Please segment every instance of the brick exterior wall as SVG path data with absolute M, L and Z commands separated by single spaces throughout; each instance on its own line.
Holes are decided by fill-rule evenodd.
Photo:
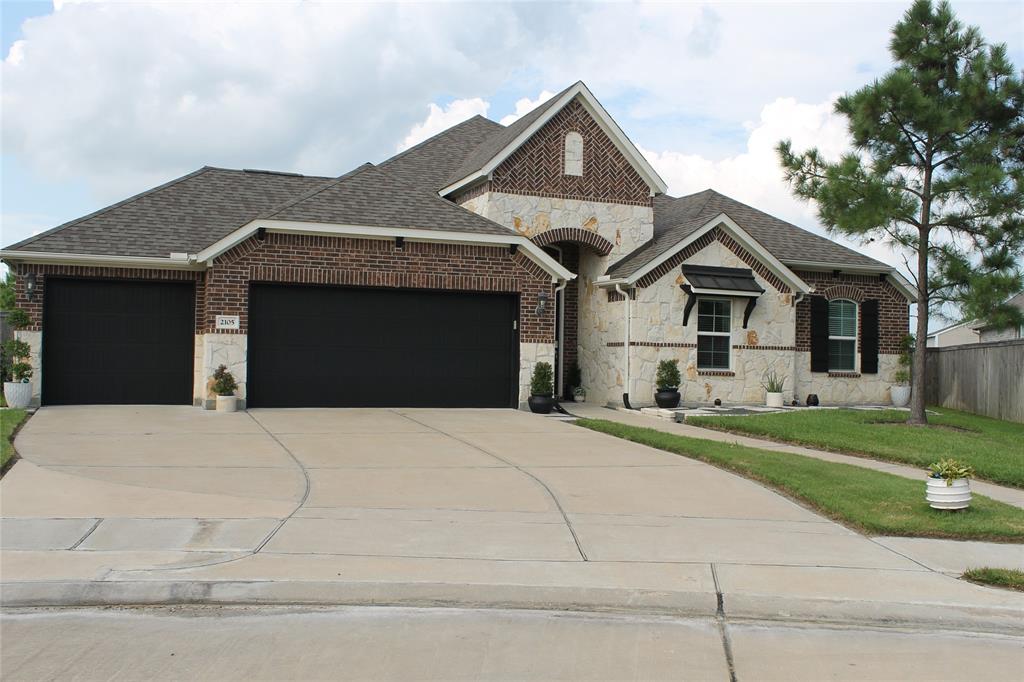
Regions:
M 205 294 L 204 290 L 205 272 L 198 271 L 83 266 L 40 264 L 18 264 L 12 267 L 16 275 L 15 286 L 15 304 L 29 315 L 31 322 L 30 326 L 26 327 L 26 331 L 42 331 L 43 307 L 47 278 L 54 277 L 88 278 L 155 281 L 194 281 L 196 285 L 196 296 L 195 305 L 197 330 L 202 325 Z M 31 272 L 36 274 L 36 285 L 33 300 L 29 302 L 26 287 L 26 276 Z
M 578 100 L 573 100 L 556 114 L 527 141 L 494 170 L 489 181 L 475 186 L 454 197 L 455 202 L 460 204 L 488 191 L 504 193 L 647 206 L 651 205 L 650 188 L 630 162 L 618 149 Z M 579 133 L 583 139 L 583 175 L 564 175 L 564 144 L 566 134 L 572 131 Z
M 600 256 L 607 256 L 612 252 L 614 245 L 596 232 L 587 229 L 570 227 L 549 229 L 531 238 L 532 242 L 542 247 L 560 242 L 571 242 L 580 243 L 590 247 Z M 569 268 L 574 272 L 577 270 Z
M 909 331 L 909 301 L 888 281 L 880 280 L 877 275 L 834 274 L 829 272 L 797 271 L 797 275 L 815 289 L 815 295 L 820 295 L 829 300 L 838 299 L 847 299 L 859 302 L 874 299 L 879 301 L 879 353 L 885 355 L 898 355 L 900 351 L 900 341 Z M 797 305 L 796 332 L 796 350 L 810 352 L 810 298 L 806 297 Z M 862 310 L 858 305 L 858 337 L 864 325 L 861 320 Z M 858 338 L 858 348 L 862 348 L 862 339 Z
M 253 281 L 335 285 L 520 293 L 519 342 L 554 343 L 554 313 L 551 305 L 547 315 L 539 317 L 534 313 L 541 291 L 554 298 L 549 275 L 522 253 L 511 254 L 507 247 L 416 242 L 407 242 L 401 250 L 390 240 L 279 234 L 268 233 L 262 242 L 253 237 L 217 258 L 208 275 L 203 331 L 214 331 L 215 315 L 239 315 L 241 333 L 247 332 L 249 283 Z

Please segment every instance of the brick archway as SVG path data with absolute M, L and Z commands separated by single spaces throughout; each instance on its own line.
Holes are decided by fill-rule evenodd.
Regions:
M 587 246 L 593 250 L 599 255 L 606 256 L 610 254 L 614 245 L 609 241 L 595 232 L 581 228 L 572 227 L 550 229 L 532 237 L 531 241 L 541 247 L 560 242 L 573 242 Z

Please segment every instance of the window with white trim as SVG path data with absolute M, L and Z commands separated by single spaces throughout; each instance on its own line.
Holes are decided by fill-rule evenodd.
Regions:
M 578 133 L 573 131 L 566 134 L 564 142 L 564 175 L 583 176 L 583 137 Z
M 829 371 L 840 371 L 851 372 L 856 371 L 857 337 L 857 304 L 853 301 L 841 299 L 829 301 Z
M 727 299 L 703 298 L 698 300 L 697 349 L 697 367 L 701 370 L 729 370 L 731 351 L 731 301 Z

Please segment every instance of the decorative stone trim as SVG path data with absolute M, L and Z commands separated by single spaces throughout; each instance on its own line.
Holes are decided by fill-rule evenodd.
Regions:
M 636 282 L 637 287 L 648 287 L 679 266 L 685 261 L 717 240 L 732 252 L 780 293 L 790 293 L 789 287 L 763 263 L 726 233 L 716 226 Z
M 734 377 L 736 372 L 725 370 L 698 370 L 698 376 L 709 376 L 730 377 Z
M 567 227 L 546 230 L 531 239 L 535 244 L 542 247 L 559 242 L 573 242 L 585 245 L 591 248 L 600 256 L 607 256 L 612 252 L 614 245 L 596 232 L 576 227 Z
M 857 372 L 845 372 L 829 371 L 827 375 L 831 378 L 860 378 L 861 374 Z
M 855 301 L 859 303 L 864 300 L 863 290 L 857 287 L 847 284 L 841 284 L 824 289 L 821 293 L 827 300 L 846 299 Z
M 734 344 L 733 344 L 731 348 L 742 350 L 757 350 L 780 351 L 793 351 L 797 350 L 795 346 L 767 345 Z
M 608 302 L 617 302 L 624 301 L 625 297 L 617 291 L 613 289 L 606 289 Z M 627 290 L 631 300 L 636 300 L 638 293 L 636 288 Z
M 687 342 L 660 342 L 638 341 L 630 341 L 630 347 L 637 347 L 672 348 L 696 348 L 696 344 Z M 623 347 L 625 342 L 607 342 L 605 347 Z

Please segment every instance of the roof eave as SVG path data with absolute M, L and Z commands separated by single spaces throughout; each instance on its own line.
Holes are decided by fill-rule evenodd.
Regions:
M 206 266 L 185 254 L 178 257 L 119 256 L 115 255 L 67 253 L 14 250 L 0 250 L 0 259 L 7 263 L 52 264 L 123 267 L 141 267 L 154 269 L 203 270 Z

